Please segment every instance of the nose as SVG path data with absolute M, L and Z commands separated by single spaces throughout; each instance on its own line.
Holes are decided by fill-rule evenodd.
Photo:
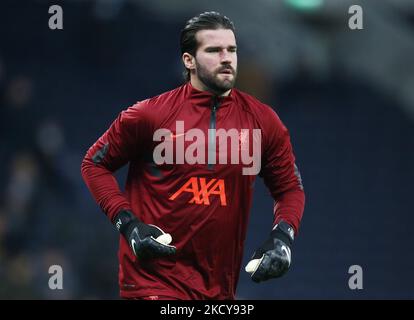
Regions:
M 230 64 L 232 62 L 231 57 L 231 55 L 229 51 L 225 49 L 224 49 L 221 54 L 221 64 Z

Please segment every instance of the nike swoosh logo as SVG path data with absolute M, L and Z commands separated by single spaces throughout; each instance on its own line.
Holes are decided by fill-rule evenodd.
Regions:
M 136 254 L 135 249 L 136 243 L 135 239 L 132 239 L 131 242 L 131 246 L 134 253 L 135 256 Z
M 184 134 L 186 133 L 176 134 L 171 133 L 171 139 L 177 138 L 178 137 L 186 135 Z
M 291 261 L 291 258 L 290 251 L 287 247 L 283 245 L 281 248 L 282 251 L 284 251 L 287 257 L 289 265 L 290 265 Z

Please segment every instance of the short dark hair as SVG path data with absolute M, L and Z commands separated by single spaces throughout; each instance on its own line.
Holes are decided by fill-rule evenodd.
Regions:
M 202 13 L 188 20 L 184 28 L 181 32 L 180 40 L 181 54 L 187 52 L 194 56 L 198 48 L 198 44 L 196 38 L 196 33 L 201 30 L 210 30 L 225 29 L 229 29 L 235 32 L 235 28 L 233 22 L 227 17 L 217 12 L 212 11 Z M 186 68 L 183 74 L 186 81 L 190 81 L 190 70 Z

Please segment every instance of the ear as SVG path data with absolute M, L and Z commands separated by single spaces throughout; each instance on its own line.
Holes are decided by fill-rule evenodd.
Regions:
M 184 64 L 185 68 L 192 70 L 196 69 L 195 68 L 195 57 L 190 54 L 186 52 L 182 55 L 182 60 Z

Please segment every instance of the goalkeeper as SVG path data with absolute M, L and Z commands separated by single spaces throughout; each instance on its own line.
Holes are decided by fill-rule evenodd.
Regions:
M 104 134 L 91 146 L 82 162 L 81 170 L 83 178 L 97 203 L 120 232 L 119 259 L 119 284 L 121 297 L 143 299 L 234 299 L 239 276 L 256 175 L 261 176 L 275 201 L 273 225 L 269 229 L 269 235 L 257 249 L 245 268 L 255 283 L 279 277 L 288 272 L 292 259 L 292 245 L 303 214 L 305 198 L 299 171 L 296 165 L 288 131 L 272 108 L 249 95 L 234 88 L 237 72 L 237 47 L 233 22 L 217 12 L 206 12 L 189 20 L 181 33 L 182 60 L 186 70 L 186 83 L 178 88 L 137 103 L 121 113 Z M 129 162 L 125 193 L 121 192 L 113 173 Z M 245 154 L 259 158 L 246 175 L 244 164 L 233 160 L 232 155 Z M 231 145 L 222 152 L 222 141 L 216 139 L 220 130 L 237 134 Z M 169 146 L 174 146 L 172 157 L 168 155 Z M 159 154 L 160 146 L 166 147 Z M 188 158 L 194 155 L 197 161 Z

